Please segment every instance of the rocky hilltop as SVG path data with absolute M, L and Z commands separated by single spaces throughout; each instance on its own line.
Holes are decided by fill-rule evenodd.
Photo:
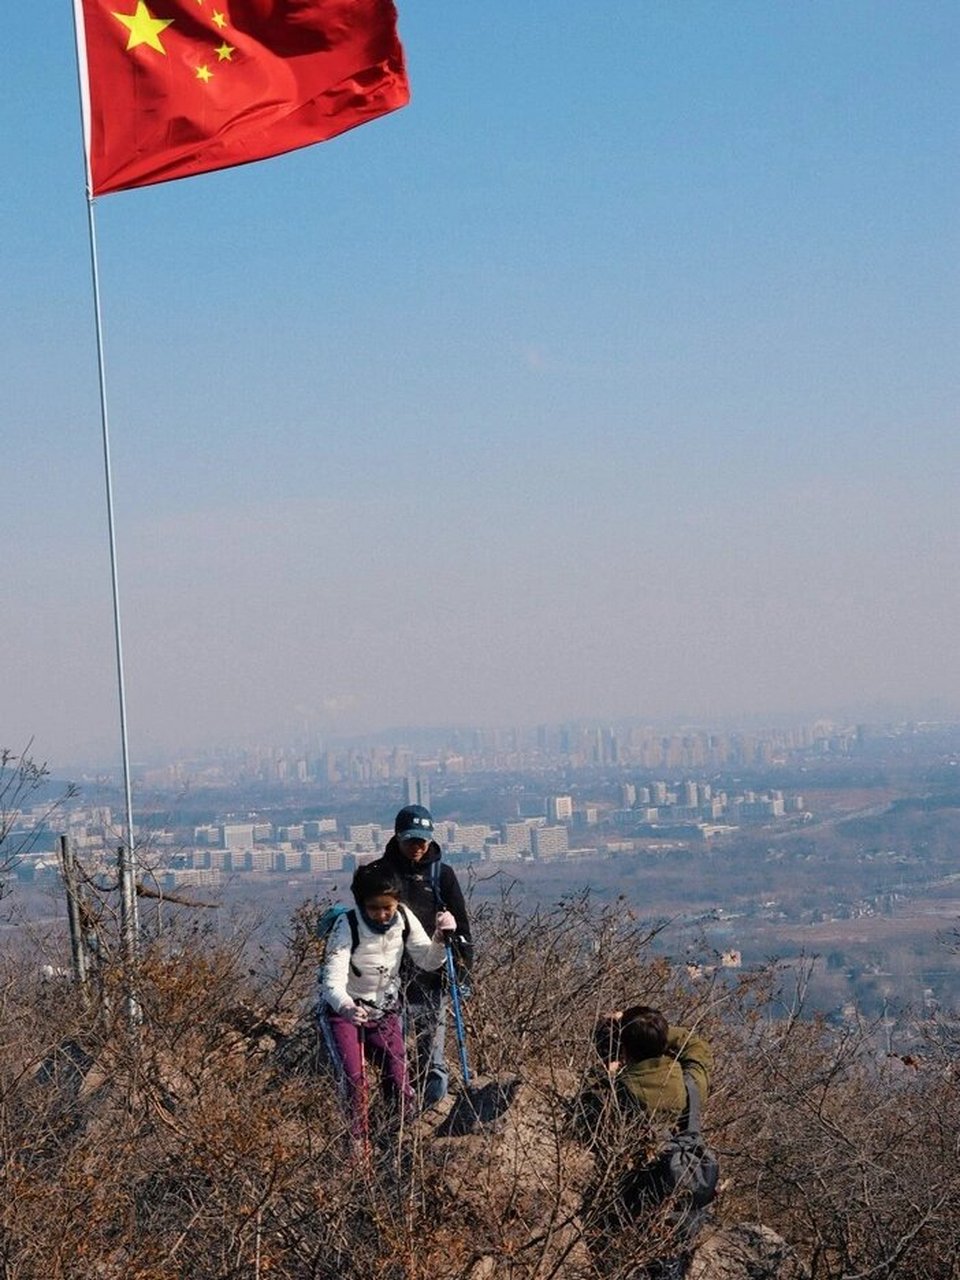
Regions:
M 84 988 L 76 984 L 63 955 L 20 956 L 2 965 L 1 1128 L 5 1193 L 0 1211 L 0 1260 L 8 1280 L 314 1280 L 340 1278 L 523 1280 L 666 1277 L 679 1256 L 691 1280 L 841 1280 L 956 1276 L 960 1237 L 960 1120 L 952 1042 L 942 1026 L 926 1025 L 924 1049 L 906 1061 L 879 1053 L 870 1028 L 840 1034 L 803 1012 L 804 974 L 770 967 L 726 981 L 652 955 L 647 937 L 622 906 L 599 910 L 584 896 L 525 913 L 506 900 L 478 911 L 479 962 L 466 1011 L 469 1090 L 460 1081 L 443 1107 L 397 1126 L 371 1104 L 369 1142 L 350 1140 L 309 1014 L 315 964 L 314 903 L 296 915 L 282 952 L 259 951 L 254 930 L 239 924 L 231 937 L 205 932 L 188 906 L 166 909 L 130 979 L 105 944 Z M 595 1228 L 610 1170 L 571 1123 L 572 1104 L 594 1062 L 590 1029 L 600 1011 L 637 1002 L 656 1005 L 712 1042 L 717 1067 L 704 1127 L 721 1160 L 721 1191 L 693 1247 L 680 1250 L 665 1218 L 599 1241 Z M 108 945 L 112 920 L 102 913 L 98 925 Z M 127 997 L 134 990 L 138 1017 L 131 1023 Z

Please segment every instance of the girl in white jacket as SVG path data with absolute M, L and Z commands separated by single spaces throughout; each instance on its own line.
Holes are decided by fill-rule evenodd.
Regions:
M 329 936 L 320 977 L 320 1025 L 332 1060 L 345 1087 L 354 1137 L 363 1137 L 366 1123 L 365 1071 L 368 1059 L 380 1066 L 382 1094 L 391 1106 L 412 1109 L 414 1095 L 409 1081 L 398 999 L 400 965 L 405 952 L 421 969 L 437 969 L 445 962 L 444 932 L 457 926 L 450 912 L 439 911 L 432 942 L 415 915 L 400 904 L 402 886 L 393 871 L 368 865 L 359 867 L 350 886 L 357 907 L 339 917 Z

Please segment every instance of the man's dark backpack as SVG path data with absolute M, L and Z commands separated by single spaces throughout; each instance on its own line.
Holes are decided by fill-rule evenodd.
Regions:
M 719 1174 L 719 1162 L 716 1153 L 705 1143 L 700 1128 L 700 1090 L 689 1074 L 683 1073 L 687 1096 L 687 1108 L 678 1131 L 668 1139 L 661 1151 L 644 1165 L 629 1172 L 621 1185 L 622 1202 L 631 1216 L 650 1211 L 668 1201 L 672 1202 L 671 1217 L 686 1231 L 692 1231 L 700 1224 L 706 1208 L 716 1196 Z

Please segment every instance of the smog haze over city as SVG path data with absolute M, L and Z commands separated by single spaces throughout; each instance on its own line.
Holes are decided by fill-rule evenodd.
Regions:
M 399 727 L 633 721 L 660 723 L 948 718 L 960 709 L 960 671 L 948 639 L 957 631 L 960 527 L 956 518 L 958 349 L 957 10 L 955 3 L 608 3 L 444 5 L 419 1 L 399 5 L 413 92 L 411 106 L 324 145 L 251 166 L 104 198 L 96 203 L 131 750 L 142 761 L 216 745 L 328 740 Z M 5 446 L 3 741 L 62 767 L 119 760 L 117 704 L 87 228 L 69 5 L 22 6 L 5 15 L 4 162 L 0 410 Z

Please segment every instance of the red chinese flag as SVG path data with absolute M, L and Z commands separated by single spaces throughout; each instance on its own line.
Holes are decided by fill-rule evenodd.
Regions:
M 321 141 L 405 105 L 409 95 L 393 0 L 73 0 L 76 5 L 89 191 L 94 195 L 165 181 L 253 161 Z

